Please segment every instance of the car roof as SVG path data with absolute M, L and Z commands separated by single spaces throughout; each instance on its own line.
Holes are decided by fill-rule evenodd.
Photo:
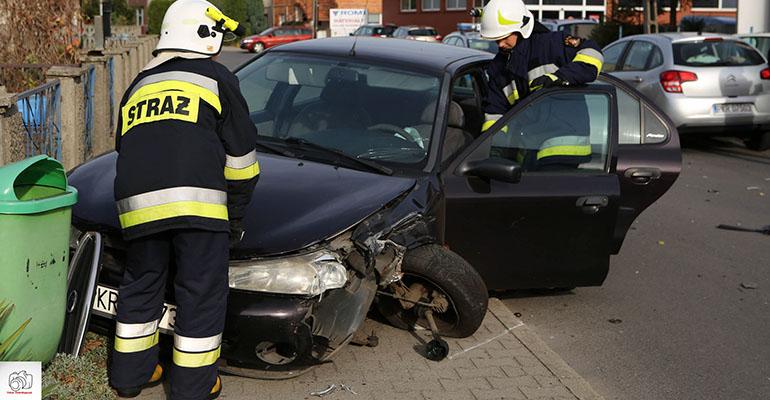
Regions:
M 581 23 L 594 24 L 598 24 L 598 21 L 591 19 L 541 19 L 540 22 L 543 23 L 554 24 L 559 25 L 576 24 Z
M 421 25 L 404 25 L 406 26 L 401 26 L 398 28 L 411 29 L 435 29 L 435 28 L 431 26 Z
M 741 37 L 770 37 L 770 32 L 764 32 L 762 33 L 743 33 L 737 34 L 734 36 Z
M 286 52 L 338 57 L 349 60 L 358 59 L 365 61 L 382 63 L 386 65 L 397 65 L 404 64 L 412 67 L 437 73 L 446 72 L 453 73 L 456 68 L 471 62 L 491 60 L 494 55 L 484 51 L 454 46 L 444 46 L 433 43 L 399 39 L 388 39 L 364 37 L 336 37 L 301 41 L 285 44 L 268 51 L 271 52 Z M 349 56 L 355 43 L 355 56 Z M 460 60 L 466 61 L 458 64 Z
M 734 36 L 720 33 L 711 33 L 703 32 L 705 33 L 691 32 L 676 32 L 672 33 L 642 34 L 624 37 L 618 41 L 626 41 L 640 39 L 645 39 L 661 43 L 670 43 L 693 42 L 709 38 L 717 37 L 727 39 L 736 39 Z

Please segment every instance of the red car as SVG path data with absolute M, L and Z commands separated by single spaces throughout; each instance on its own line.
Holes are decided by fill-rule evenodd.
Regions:
M 256 35 L 247 37 L 241 40 L 240 44 L 240 48 L 252 52 L 260 52 L 266 49 L 279 45 L 292 42 L 311 39 L 312 37 L 312 30 L 308 28 L 287 26 L 270 28 Z

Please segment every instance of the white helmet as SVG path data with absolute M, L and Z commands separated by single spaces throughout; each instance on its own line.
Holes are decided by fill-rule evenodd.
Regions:
M 153 53 L 155 55 L 164 50 L 177 51 L 185 51 L 214 56 L 220 52 L 225 32 L 229 31 L 239 35 L 244 34 L 244 28 L 237 22 L 226 16 L 217 8 L 206 0 L 177 0 L 167 9 L 161 26 L 160 39 Z
M 525 6 L 522 0 L 491 0 L 483 9 L 481 17 L 481 36 L 486 39 L 493 40 L 499 40 L 504 38 L 518 31 L 525 39 L 530 36 L 533 30 L 535 23 L 533 15 Z

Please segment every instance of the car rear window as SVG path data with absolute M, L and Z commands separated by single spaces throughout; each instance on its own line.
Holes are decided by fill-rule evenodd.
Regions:
M 436 36 L 437 34 L 436 30 L 431 28 L 425 28 L 423 29 L 413 29 L 409 31 L 409 35 L 414 36 Z
M 729 40 L 719 40 L 717 41 L 704 41 L 673 44 L 674 63 L 678 65 L 698 67 L 741 66 L 759 65 L 764 63 L 762 56 L 748 44 L 741 42 Z

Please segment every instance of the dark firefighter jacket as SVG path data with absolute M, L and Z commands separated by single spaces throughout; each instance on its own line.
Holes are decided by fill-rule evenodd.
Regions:
M 128 88 L 121 102 L 116 137 L 116 149 L 119 153 L 114 193 L 124 237 L 128 240 L 170 229 L 188 228 L 228 232 L 229 219 L 242 219 L 259 175 L 259 166 L 255 149 L 257 132 L 249 117 L 248 107 L 240 92 L 238 79 L 222 65 L 208 58 L 200 59 L 175 58 L 156 67 L 141 72 Z
M 528 39 L 520 40 L 510 53 L 499 52 L 487 68 L 487 93 L 484 100 L 485 120 L 482 130 L 487 130 L 519 100 L 524 98 L 537 89 L 531 82 L 544 75 L 553 80 L 559 79 L 569 85 L 577 85 L 592 82 L 599 76 L 603 62 L 603 57 L 597 44 L 590 40 L 570 36 L 563 32 L 551 32 L 539 25 Z M 569 129 L 554 129 L 553 132 L 571 131 L 569 135 L 560 135 L 545 139 L 536 150 L 538 159 L 549 157 L 556 159 L 562 156 L 590 158 L 589 127 L 587 121 L 571 121 Z M 561 111 L 561 116 L 569 119 L 568 115 L 583 116 L 587 115 L 587 110 L 572 110 Z M 576 108 L 585 104 L 575 104 Z

